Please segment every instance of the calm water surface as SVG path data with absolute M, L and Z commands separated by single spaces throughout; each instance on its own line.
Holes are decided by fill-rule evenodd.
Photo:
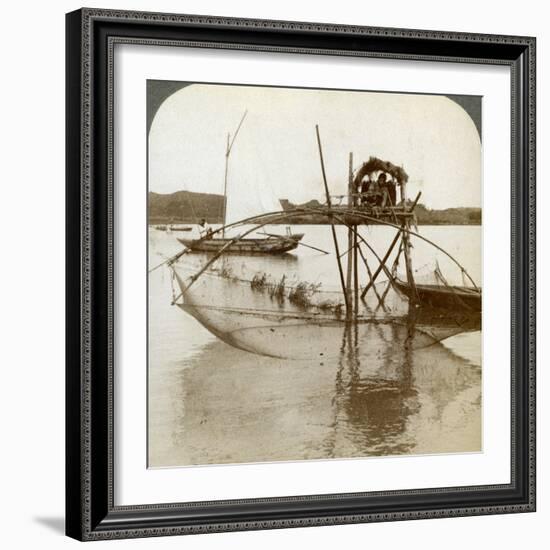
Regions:
M 160 269 L 149 275 L 149 466 L 153 467 L 414 454 L 481 451 L 481 332 L 468 332 L 422 349 L 411 350 L 397 338 L 390 327 L 373 328 L 366 337 L 352 328 L 342 331 L 338 357 L 284 360 L 246 352 L 227 345 L 176 306 L 171 306 L 171 278 L 168 269 Z M 233 274 L 249 279 L 259 271 L 317 284 L 325 291 L 338 291 L 338 278 L 334 254 L 324 255 L 301 246 L 289 256 L 268 258 L 233 256 L 228 263 Z M 443 246 L 463 264 L 476 282 L 481 283 L 481 228 L 472 226 L 420 227 L 420 233 Z M 413 254 L 417 280 L 430 282 L 436 261 L 450 283 L 462 284 L 461 274 L 445 256 L 415 240 Z M 181 249 L 173 234 L 149 230 L 149 267 Z M 328 250 L 333 250 L 328 226 L 295 226 L 293 232 L 305 232 L 304 242 Z M 395 231 L 381 226 L 362 229 L 362 233 L 383 254 Z M 347 230 L 337 228 L 341 251 L 347 250 Z M 184 258 L 192 271 L 204 259 L 191 254 Z M 267 228 L 268 232 L 283 233 L 283 226 Z

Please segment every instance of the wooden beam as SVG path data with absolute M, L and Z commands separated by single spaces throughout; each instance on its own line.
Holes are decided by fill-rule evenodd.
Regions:
M 377 290 L 375 285 L 372 282 L 373 276 L 372 272 L 371 271 L 366 257 L 365 257 L 361 248 L 359 248 L 359 251 L 362 259 L 366 268 L 370 283 L 369 284 L 371 283 L 376 296 L 380 305 L 382 305 L 383 300 L 379 294 Z
M 391 273 L 392 277 L 388 282 L 387 286 L 382 294 L 382 300 L 384 300 L 390 289 L 393 285 L 395 280 L 395 277 L 393 277 L 393 274 L 396 269 L 399 262 L 400 257 L 402 253 L 402 244 L 401 244 L 398 252 L 392 266 Z
M 373 286 L 377 278 L 384 268 L 385 264 L 399 239 L 403 230 L 399 230 L 392 241 L 384 257 L 383 257 L 379 266 L 371 278 L 367 286 L 363 290 L 361 297 L 363 299 L 367 293 L 369 289 Z

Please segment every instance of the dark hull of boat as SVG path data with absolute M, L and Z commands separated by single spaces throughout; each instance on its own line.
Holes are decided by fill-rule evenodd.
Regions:
M 284 236 L 273 238 L 251 239 L 244 239 L 236 241 L 225 249 L 223 253 L 236 254 L 281 254 L 296 249 L 304 234 L 297 234 L 288 237 Z M 194 239 L 188 239 L 178 238 L 179 242 L 194 252 L 205 252 L 214 253 L 218 252 L 233 240 L 228 238 Z
M 417 294 L 421 304 L 438 309 L 452 309 L 463 308 L 472 311 L 481 311 L 482 301 L 482 292 L 467 287 L 453 286 L 448 287 L 435 285 L 416 285 Z M 410 285 L 396 279 L 395 284 L 400 291 L 408 297 L 412 297 L 412 291 Z

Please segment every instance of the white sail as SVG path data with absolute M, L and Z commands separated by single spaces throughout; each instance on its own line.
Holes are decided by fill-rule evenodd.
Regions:
M 257 163 L 248 162 L 244 155 L 250 154 L 255 145 L 246 142 L 239 149 L 245 149 L 247 153 L 234 149 L 237 137 L 247 114 L 245 111 L 234 134 L 228 136 L 227 142 L 224 190 L 226 198 L 225 225 L 265 213 L 281 210 L 278 199 L 267 183 L 267 176 L 251 167 Z M 246 140 L 246 131 L 241 140 Z
M 229 179 L 228 186 L 226 209 L 226 225 L 248 218 L 266 213 L 273 212 L 281 210 L 280 204 L 275 194 L 263 178 L 259 177 L 255 181 L 238 177 L 237 173 L 239 169 L 234 169 L 234 176 Z

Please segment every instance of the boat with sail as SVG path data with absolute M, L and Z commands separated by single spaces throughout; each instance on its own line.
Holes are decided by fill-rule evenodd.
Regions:
M 264 238 L 225 238 L 225 232 L 227 225 L 227 195 L 229 160 L 235 141 L 247 114 L 245 110 L 233 137 L 228 133 L 225 155 L 225 166 L 222 223 L 221 227 L 218 231 L 204 230 L 200 238 L 177 238 L 178 242 L 185 246 L 189 252 L 203 252 L 214 253 L 222 251 L 228 254 L 252 254 L 256 255 L 269 254 L 284 254 L 297 248 L 304 235 L 304 233 L 292 234 L 288 230 L 286 235 L 268 235 Z
M 303 233 L 295 234 L 275 236 L 271 236 L 266 238 L 250 238 L 239 240 L 228 238 L 211 238 L 207 236 L 200 239 L 193 239 L 177 238 L 177 240 L 191 251 L 196 252 L 205 252 L 210 253 L 217 252 L 226 247 L 228 253 L 237 254 L 282 254 L 288 252 L 297 248 L 304 235 Z

